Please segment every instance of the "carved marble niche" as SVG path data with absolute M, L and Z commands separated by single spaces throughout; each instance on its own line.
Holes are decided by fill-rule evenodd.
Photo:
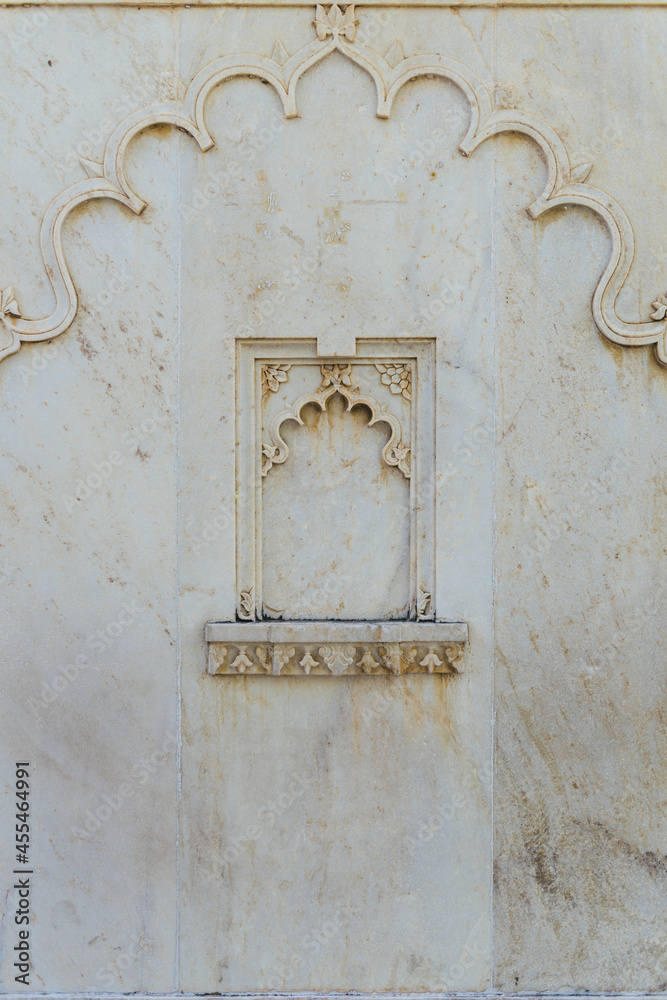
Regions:
M 360 341 L 356 355 L 344 358 L 319 355 L 317 341 L 238 341 L 237 362 L 237 622 L 208 622 L 209 673 L 232 675 L 372 675 L 461 672 L 467 627 L 463 622 L 436 621 L 434 583 L 434 468 L 433 341 Z

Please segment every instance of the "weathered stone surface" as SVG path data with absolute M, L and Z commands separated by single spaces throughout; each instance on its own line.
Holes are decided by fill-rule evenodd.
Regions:
M 67 256 L 79 290 L 80 311 L 70 331 L 49 345 L 27 345 L 2 368 L 2 554 L 3 776 L 10 789 L 16 759 L 32 762 L 33 990 L 131 989 L 151 983 L 159 990 L 173 989 L 173 941 L 176 923 L 177 624 L 174 594 L 176 490 L 174 474 L 177 409 L 175 260 L 177 205 L 174 195 L 175 145 L 167 130 L 138 139 L 128 156 L 134 183 L 150 192 L 155 214 L 146 226 L 107 201 L 79 210 L 66 228 Z M 17 289 L 25 314 L 46 315 L 53 304 L 39 258 L 39 221 L 51 198 L 66 185 L 85 176 L 69 148 L 90 140 L 92 157 L 100 156 L 102 135 L 118 117 L 120 106 L 133 107 L 155 81 L 155 60 L 146 40 L 165 54 L 173 40 L 171 18 L 120 17 L 109 10 L 103 20 L 114 56 L 101 58 L 101 24 L 94 11 L 52 10 L 43 24 L 36 9 L 2 11 L 5 45 L 1 68 L 5 137 L 3 159 L 1 272 Z M 3 989 L 25 989 L 13 979 L 13 907 L 3 928 Z M 14 829 L 14 798 L 3 796 L 2 830 L 8 844 Z M 11 884 L 12 855 L 3 852 L 3 899 Z
M 559 212 L 532 231 L 517 211 L 536 192 L 540 168 L 526 143 L 498 144 L 499 194 L 498 254 L 505 293 L 499 299 L 498 535 L 496 619 L 495 924 L 497 988 L 508 990 L 661 990 L 667 977 L 664 917 L 667 900 L 665 849 L 665 572 L 665 447 L 662 434 L 667 404 L 663 373 L 643 349 L 631 352 L 603 341 L 585 323 L 591 288 L 606 260 L 610 239 L 594 218 L 580 208 Z M 665 196 L 664 172 L 655 169 L 653 156 L 664 157 L 664 140 L 647 144 L 645 137 L 660 132 L 665 113 L 665 54 L 655 43 L 647 12 L 576 12 L 500 19 L 499 52 L 507 53 L 509 44 L 552 54 L 539 78 L 505 56 L 501 74 L 516 81 L 520 101 L 529 87 L 531 103 L 544 115 L 565 101 L 569 109 L 568 140 L 581 160 L 595 160 L 595 180 L 621 201 L 635 224 L 637 258 L 623 302 L 625 315 L 635 316 L 645 283 L 664 283 L 664 218 L 654 208 Z M 560 72 L 567 58 L 567 81 Z
M 3 520 L 0 589 L 4 678 L 3 773 L 11 793 L 14 760 L 31 761 L 34 883 L 31 990 L 76 991 L 658 991 L 667 979 L 665 952 L 665 430 L 667 377 L 650 346 L 619 346 L 640 337 L 663 350 L 665 98 L 665 9 L 418 9 L 368 10 L 213 8 L 144 10 L 67 6 L 0 10 L 5 44 L 0 74 L 6 130 L 1 171 L 0 346 L 13 350 L 50 313 L 52 344 L 25 343 L 1 364 Z M 331 676 L 318 676 L 299 631 L 304 676 L 258 677 L 249 669 L 208 673 L 207 621 L 254 629 L 274 615 L 308 630 L 307 620 L 410 619 L 410 629 L 461 621 L 462 672 L 345 677 L 345 637 L 331 638 Z M 155 122 L 127 147 L 124 179 L 146 206 L 140 216 L 102 197 L 73 210 L 61 237 L 79 308 L 63 320 L 42 264 L 38 229 L 50 203 L 71 183 L 99 193 L 120 160 L 104 160 L 105 141 L 125 114 L 156 103 Z M 202 114 L 213 148 L 161 122 L 208 62 L 246 52 L 247 72 L 211 91 Z M 431 77 L 408 82 L 389 103 L 375 86 L 406 58 L 434 52 L 456 62 L 473 91 Z M 341 38 L 341 44 L 282 94 L 247 75 L 270 60 L 275 80 L 296 52 Z M 634 232 L 636 260 L 623 286 L 593 297 L 610 254 L 626 259 Z M 471 100 L 502 133 L 472 149 Z M 2 929 L 3 989 L 14 990 L 11 920 Z M 6 795 L 0 816 L 3 831 L 13 831 L 14 797 Z M 304 420 L 275 425 L 279 404 Z M 266 634 L 271 658 L 292 647 Z M 4 858 L 1 885 L 12 886 L 11 858 Z M 563 204 L 539 215 L 549 193 Z M 590 207 L 609 214 L 612 237 Z

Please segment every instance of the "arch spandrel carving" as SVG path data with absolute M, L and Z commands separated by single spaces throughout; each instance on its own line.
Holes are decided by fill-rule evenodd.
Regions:
M 555 130 L 539 116 L 512 109 L 494 110 L 489 88 L 470 68 L 441 54 L 419 54 L 405 57 L 399 40 L 394 42 L 385 56 L 359 41 L 356 35 L 357 18 L 354 5 L 325 7 L 318 3 L 313 23 L 317 37 L 290 56 L 278 38 L 271 56 L 249 53 L 222 57 L 203 68 L 192 80 L 182 101 L 163 102 L 135 111 L 120 122 L 109 138 L 101 161 L 81 160 L 87 178 L 67 187 L 47 208 L 40 231 L 41 251 L 56 302 L 53 312 L 43 319 L 28 319 L 21 314 L 20 297 L 10 285 L 0 295 L 0 320 L 6 336 L 0 346 L 0 360 L 17 352 L 23 342 L 47 341 L 63 333 L 72 324 L 78 309 L 77 293 L 69 272 L 62 242 L 62 229 L 67 216 L 76 206 L 97 198 L 111 198 L 139 215 L 146 203 L 131 189 L 124 170 L 125 153 L 134 136 L 155 124 L 170 124 L 189 132 L 204 152 L 215 145 L 205 123 L 205 103 L 214 86 L 237 76 L 259 77 L 275 88 L 287 119 L 297 117 L 296 87 L 300 79 L 309 69 L 336 50 L 366 71 L 374 81 L 378 96 L 377 117 L 389 118 L 396 93 L 409 81 L 424 76 L 440 77 L 455 84 L 466 96 L 471 110 L 468 130 L 458 149 L 468 157 L 487 139 L 505 132 L 521 133 L 535 141 L 547 162 L 547 179 L 541 195 L 527 208 L 533 220 L 555 206 L 578 205 L 590 209 L 605 222 L 611 237 L 611 255 L 592 297 L 592 311 L 597 328 L 609 340 L 624 347 L 654 344 L 658 361 L 667 366 L 667 295 L 661 294 L 652 302 L 650 319 L 630 322 L 620 318 L 615 307 L 631 269 L 634 253 L 634 234 L 629 218 L 615 199 L 587 181 L 593 164 L 571 164 L 566 147 Z

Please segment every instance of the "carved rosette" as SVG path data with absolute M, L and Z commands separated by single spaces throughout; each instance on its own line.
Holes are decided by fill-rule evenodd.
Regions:
M 411 365 L 407 363 L 385 364 L 377 364 L 376 362 L 375 367 L 380 374 L 382 384 L 388 386 L 390 392 L 395 395 L 401 395 L 411 402 L 412 396 L 412 370 Z
M 309 676 L 396 676 L 408 674 L 456 674 L 463 671 L 464 643 L 423 643 L 415 642 L 377 643 L 334 643 L 320 646 L 280 643 L 263 643 L 258 645 L 211 642 L 209 646 L 209 673 L 222 675 Z

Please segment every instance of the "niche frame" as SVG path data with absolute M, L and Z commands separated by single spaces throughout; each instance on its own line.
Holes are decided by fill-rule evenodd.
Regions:
M 410 481 L 409 514 L 410 559 L 408 621 L 432 621 L 436 618 L 435 565 L 435 339 L 359 339 L 355 356 L 324 356 L 319 353 L 316 339 L 274 339 L 268 340 L 236 340 L 236 568 L 237 620 L 245 622 L 264 621 L 262 594 L 263 537 L 262 530 L 262 498 L 263 482 L 274 464 L 289 463 L 288 455 L 281 452 L 282 439 L 278 436 L 268 441 L 262 426 L 262 388 L 266 393 L 266 374 L 263 369 L 302 364 L 316 365 L 323 371 L 366 365 L 390 367 L 409 365 L 411 369 L 411 415 L 408 441 L 403 441 L 393 428 L 382 458 Z M 371 410 L 373 422 L 392 422 L 391 401 L 398 388 L 388 375 L 378 369 L 377 388 L 373 395 L 361 394 L 356 399 Z M 355 387 L 329 385 L 319 388 L 327 399 L 337 390 L 349 401 Z M 294 401 L 302 407 L 310 400 L 306 398 Z

